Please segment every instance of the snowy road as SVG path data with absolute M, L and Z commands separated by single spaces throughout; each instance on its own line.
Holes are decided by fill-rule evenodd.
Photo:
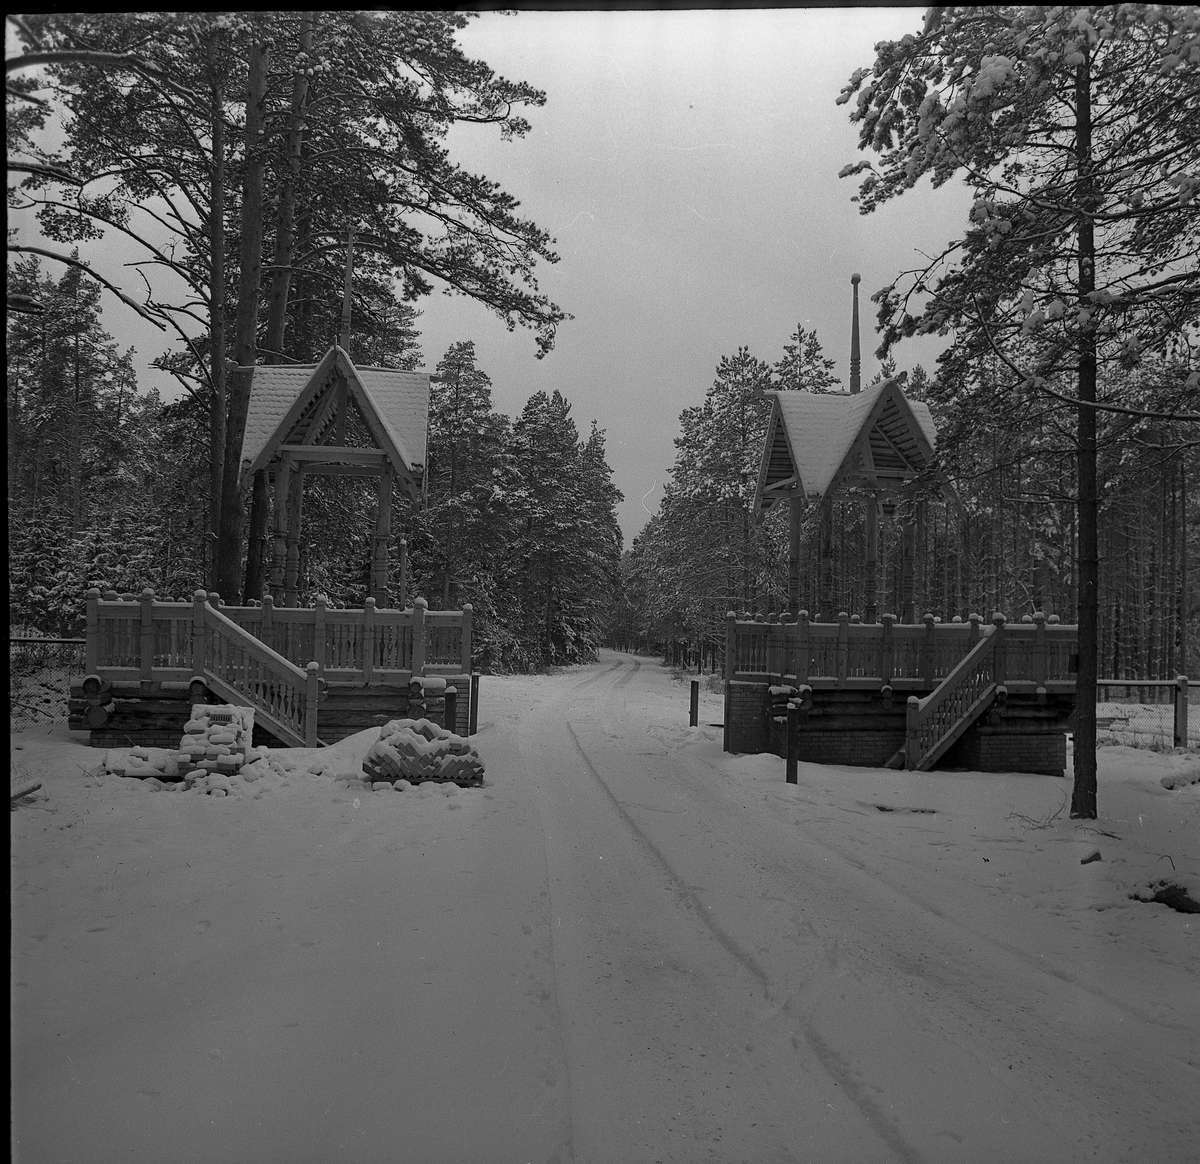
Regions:
M 778 761 L 722 758 L 715 727 L 686 728 L 687 693 L 655 662 L 606 652 L 600 664 L 551 677 L 486 681 L 479 746 L 489 769 L 485 790 L 359 794 L 305 773 L 254 797 L 210 800 L 96 778 L 14 818 L 14 1141 L 17 1160 L 547 1162 L 1193 1160 L 1199 1131 L 1200 1017 L 1192 930 L 1163 906 L 1114 927 L 1108 913 L 1035 911 L 1016 887 L 1029 844 L 1013 834 L 955 834 L 945 798 L 985 777 L 905 777 L 899 799 L 827 797 L 820 786 L 834 768 L 787 787 Z M 1029 777 L 1030 796 L 1044 806 L 1061 782 Z M 1072 899 L 1092 893 L 1071 851 Z M 747 764 L 775 765 L 768 781 L 743 779 Z M 719 719 L 719 697 L 707 695 L 701 720 Z
M 743 788 L 669 743 L 638 707 L 654 665 L 625 660 L 560 686 L 529 714 L 523 752 L 544 815 L 560 1004 L 564 1014 L 576 1153 L 585 1160 L 703 1160 L 1135 1159 L 1156 1143 L 1168 1154 L 1174 1127 L 1179 1160 L 1193 1150 L 1198 1050 L 1186 1031 L 1164 1026 L 1043 956 L 1035 933 L 1026 947 L 991 939 L 973 916 L 977 904 L 967 892 L 956 915 L 923 899 L 895 878 L 891 855 L 845 851 L 823 823 L 748 802 Z

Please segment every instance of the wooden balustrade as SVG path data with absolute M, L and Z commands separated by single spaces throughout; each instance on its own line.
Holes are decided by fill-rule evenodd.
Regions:
M 811 682 L 867 687 L 898 683 L 911 689 L 929 689 L 949 675 L 980 640 L 996 634 L 995 626 L 983 626 L 979 615 L 972 614 L 967 621 L 941 622 L 927 614 L 918 625 L 898 624 L 893 615 L 883 615 L 879 623 L 864 623 L 843 613 L 836 622 L 816 623 L 802 610 L 797 617 L 771 621 L 732 614 L 727 615 L 726 678 L 756 679 L 784 677 L 800 683 Z M 1037 612 L 1026 622 L 1005 625 L 1003 657 L 998 661 L 1010 680 L 1035 686 L 1058 683 L 1069 686 L 1073 681 L 1073 659 L 1077 646 L 1077 628 Z
M 207 609 L 215 610 L 288 664 L 301 669 L 315 661 L 319 675 L 330 681 L 353 684 L 406 683 L 413 674 L 470 674 L 472 611 L 468 604 L 460 611 L 430 611 L 421 597 L 407 610 L 379 609 L 370 598 L 362 609 L 331 609 L 319 598 L 312 608 L 276 607 L 268 596 L 258 605 L 243 607 L 222 605 L 216 593 L 197 591 Z M 94 589 L 87 595 L 87 671 L 109 680 L 148 683 L 183 681 L 202 673 L 211 641 L 198 639 L 194 603 L 161 601 L 149 590 L 123 598 Z
M 990 702 L 1003 676 L 1006 641 L 1004 616 L 995 615 L 993 633 L 981 638 L 926 698 L 909 697 L 906 712 L 905 762 L 909 769 L 928 769 Z

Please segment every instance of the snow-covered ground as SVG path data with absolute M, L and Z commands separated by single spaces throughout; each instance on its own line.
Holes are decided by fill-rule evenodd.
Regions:
M 699 728 L 687 728 L 688 690 L 655 661 L 607 652 L 599 664 L 541 678 L 484 678 L 478 746 L 488 770 L 483 788 L 368 792 L 357 779 L 373 731 L 320 751 L 275 751 L 272 772 L 221 799 L 101 774 L 105 757 L 62 730 L 14 736 L 13 773 L 45 785 L 12 811 L 13 1147 L 17 1161 L 457 1162 L 548 1161 L 1194 1161 L 1200 1137 L 1200 916 L 1137 901 L 1165 879 L 1200 897 L 1200 755 L 1102 748 L 1099 821 L 1068 820 L 1069 781 L 1013 774 L 917 773 L 801 765 L 798 785 L 786 785 L 779 759 L 721 754 L 721 696 L 704 693 Z

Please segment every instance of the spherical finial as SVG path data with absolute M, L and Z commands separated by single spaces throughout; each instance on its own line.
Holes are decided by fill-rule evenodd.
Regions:
M 850 280 L 852 285 L 857 285 L 861 280 L 861 275 L 858 273 L 853 273 Z

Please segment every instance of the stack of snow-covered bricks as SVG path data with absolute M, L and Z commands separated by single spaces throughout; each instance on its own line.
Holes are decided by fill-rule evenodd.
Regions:
M 237 774 L 244 764 L 256 758 L 251 745 L 254 713 L 252 708 L 233 705 L 197 705 L 193 707 L 191 719 L 186 723 L 178 754 L 178 770 L 184 773 L 183 779 L 189 786 L 208 785 L 208 791 L 228 791 L 228 779 Z
M 387 787 L 400 787 L 429 781 L 462 785 L 477 785 L 482 783 L 484 768 L 477 752 L 466 739 L 424 718 L 416 719 L 405 718 L 391 721 L 381 727 L 379 739 L 372 745 L 363 763 L 363 770 L 376 790 Z

